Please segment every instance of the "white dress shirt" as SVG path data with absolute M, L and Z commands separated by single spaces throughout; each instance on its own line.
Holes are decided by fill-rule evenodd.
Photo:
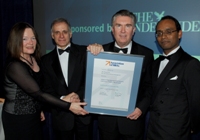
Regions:
M 58 51 L 58 47 L 60 50 L 61 48 L 57 46 L 57 50 L 58 56 L 60 63 L 62 71 L 66 84 L 68 85 L 68 67 L 69 53 L 68 52 L 64 52 L 60 55 Z M 68 44 L 64 50 L 69 47 L 70 47 L 71 44 L 69 44 L 69 46 Z

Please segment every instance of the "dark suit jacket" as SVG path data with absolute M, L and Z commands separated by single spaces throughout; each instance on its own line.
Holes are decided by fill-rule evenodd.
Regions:
M 155 60 L 152 66 L 150 75 L 152 75 L 151 80 L 152 86 L 148 91 L 148 97 L 143 101 L 148 107 L 147 103 L 151 104 L 150 113 L 150 119 L 148 133 L 148 138 L 152 139 L 173 140 L 188 140 L 191 129 L 197 133 L 200 129 L 200 84 L 198 83 L 200 80 L 200 62 L 186 53 L 180 48 L 171 58 L 169 62 L 162 72 L 158 79 L 158 72 L 160 63 L 160 59 Z M 141 105 L 141 109 L 145 108 Z
M 99 127 L 109 132 L 114 130 L 114 126 L 118 125 L 120 132 L 122 132 L 124 134 L 133 134 L 133 132 L 136 136 L 141 134 L 142 132 L 143 134 L 144 124 L 144 117 L 135 121 L 130 120 L 125 117 L 121 117 L 111 116 L 101 115 L 98 117 L 99 123 Z M 140 86 L 138 94 L 137 101 L 141 100 L 141 99 L 143 96 L 142 86 L 143 82 L 143 78 L 146 72 L 146 70 L 149 65 L 153 60 L 153 51 L 148 48 L 141 45 L 133 41 L 132 40 L 132 45 L 131 54 L 143 55 L 145 56 L 144 60 L 143 65 L 141 76 Z M 114 43 L 116 42 L 113 42 L 105 45 L 103 45 L 104 51 L 114 52 Z
M 58 98 L 59 98 L 63 95 L 66 95 L 72 92 L 73 92 L 77 93 L 82 101 L 83 101 L 85 87 L 85 83 L 86 57 L 86 46 L 81 46 L 71 43 L 71 47 L 69 55 L 68 70 L 68 86 L 66 85 L 60 64 L 57 52 L 57 48 L 42 57 L 42 61 L 41 68 L 44 76 L 43 83 L 43 88 L 42 88 L 45 92 L 49 93 Z M 52 115 L 53 125 L 55 129 L 63 131 L 70 130 L 73 128 L 74 124 L 74 119 L 75 115 L 70 111 L 65 111 L 58 108 L 53 107 L 52 110 Z M 90 121 L 89 116 L 79 116 L 83 123 L 88 124 Z

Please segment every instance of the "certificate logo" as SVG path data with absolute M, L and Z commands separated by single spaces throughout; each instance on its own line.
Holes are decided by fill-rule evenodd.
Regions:
M 106 62 L 106 66 L 110 66 L 119 67 L 122 65 L 124 65 L 124 63 L 122 62 L 118 62 L 107 60 Z

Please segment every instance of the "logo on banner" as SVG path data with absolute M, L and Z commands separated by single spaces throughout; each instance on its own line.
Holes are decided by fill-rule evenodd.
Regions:
M 159 11 L 156 11 L 152 12 L 133 12 L 136 16 L 137 17 L 137 21 L 136 25 L 137 31 L 142 32 L 155 32 L 155 27 L 158 21 L 161 20 L 162 17 L 166 15 L 166 13 L 165 11 L 157 12 Z M 178 22 L 181 24 L 182 30 L 184 32 L 200 32 L 200 21 L 198 20 L 188 20 L 182 21 L 182 20 Z
M 164 15 L 165 11 L 163 11 L 163 12 L 159 14 L 158 12 L 154 12 L 154 14 L 157 18 L 158 22 Z

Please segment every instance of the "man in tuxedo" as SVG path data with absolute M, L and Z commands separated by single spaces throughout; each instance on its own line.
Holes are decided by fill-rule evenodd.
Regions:
M 86 60 L 86 51 L 87 49 L 91 51 L 91 53 L 96 54 L 96 52 L 100 52 L 102 48 L 101 46 L 97 44 L 94 46 L 87 46 L 89 47 L 77 45 L 71 42 L 70 42 L 72 35 L 71 27 L 68 21 L 62 18 L 58 18 L 53 21 L 51 25 L 51 35 L 56 45 L 55 49 L 50 52 L 42 57 L 42 61 L 41 68 L 44 76 L 43 83 L 43 88 L 42 88 L 45 92 L 50 93 L 58 98 L 68 97 L 70 102 L 76 102 L 83 101 L 85 88 L 85 82 Z M 73 112 L 69 111 L 67 112 L 62 110 L 58 108 L 52 107 L 51 111 L 52 113 L 52 119 L 53 129 L 57 140 L 74 140 L 74 134 L 77 140 L 90 140 L 92 135 L 91 134 L 91 115 L 82 116 Z
M 179 44 L 182 36 L 182 32 L 181 27 L 177 19 L 171 16 L 165 16 L 157 23 L 156 28 L 156 38 L 158 43 L 163 50 L 163 55 L 156 59 L 153 63 L 149 72 L 150 72 L 146 78 L 147 82 L 150 86 L 147 90 L 146 98 L 145 98 L 139 103 L 138 107 L 142 112 L 150 106 L 150 118 L 148 127 L 147 138 L 149 140 L 190 140 L 191 133 L 196 133 L 200 131 L 200 103 L 199 105 L 200 97 L 200 84 L 198 83 L 200 80 L 200 62 L 185 52 Z
M 131 12 L 127 10 L 121 10 L 119 11 L 113 15 L 112 20 L 112 33 L 116 41 L 103 45 L 104 51 L 105 51 L 130 54 L 137 55 L 142 55 L 146 56 L 144 58 L 142 70 L 139 90 L 137 100 L 138 102 L 143 96 L 143 78 L 146 72 L 146 70 L 149 65 L 153 60 L 153 52 L 152 50 L 133 41 L 132 39 L 136 29 L 135 24 L 136 26 L 136 16 Z M 104 115 L 99 115 L 98 118 L 98 122 L 100 135 L 100 139 L 103 140 L 121 140 L 119 139 L 128 140 L 143 140 L 145 119 L 145 114 L 144 116 L 136 120 L 132 120 L 138 117 L 139 116 L 139 112 L 137 115 L 137 113 L 133 115 L 131 114 L 127 117 L 123 117 Z

